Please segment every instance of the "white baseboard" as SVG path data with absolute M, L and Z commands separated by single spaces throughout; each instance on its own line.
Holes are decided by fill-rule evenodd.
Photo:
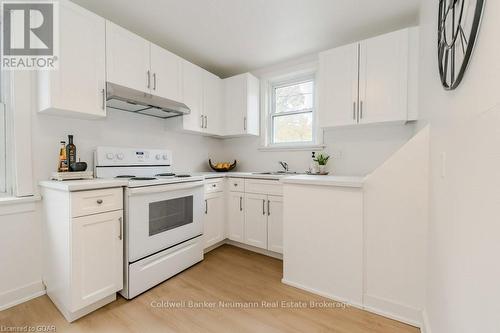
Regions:
M 364 309 L 371 312 L 381 315 L 385 317 L 399 321 L 410 325 L 418 327 L 422 327 L 422 311 L 418 309 L 405 305 L 397 303 L 393 301 L 371 295 L 365 294 L 364 297 Z
M 226 245 L 227 244 L 231 245 L 251 251 L 281 260 L 283 260 L 283 256 L 282 254 L 263 249 L 259 248 L 249 245 L 234 241 L 227 239 L 224 241 Z
M 432 333 L 430 326 L 428 315 L 426 310 L 424 309 L 422 312 L 422 320 L 421 333 Z
M 344 303 L 348 305 L 359 309 L 363 309 L 363 305 L 344 298 L 331 294 L 327 293 L 302 285 L 302 284 L 290 281 L 283 278 L 282 283 L 296 288 L 301 289 L 320 296 L 339 302 Z
M 0 294 L 0 311 L 4 310 L 27 301 L 45 294 L 46 292 L 44 287 L 42 281 L 38 281 L 31 283 L 15 289 L 4 292 Z

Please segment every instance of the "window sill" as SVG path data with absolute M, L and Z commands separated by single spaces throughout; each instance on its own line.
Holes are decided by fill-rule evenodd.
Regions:
M 0 216 L 7 215 L 17 214 L 34 211 L 35 209 L 35 202 L 41 200 L 41 196 L 20 197 L 4 196 L 0 196 Z
M 322 144 L 312 144 L 308 145 L 274 145 L 259 147 L 258 150 L 263 152 L 270 151 L 321 151 L 325 149 L 326 145 Z

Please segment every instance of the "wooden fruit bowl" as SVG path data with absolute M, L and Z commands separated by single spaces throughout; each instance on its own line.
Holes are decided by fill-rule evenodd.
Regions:
M 212 162 L 210 158 L 209 160 L 209 164 L 210 168 L 217 172 L 227 172 L 232 170 L 236 167 L 237 163 L 236 159 L 229 167 L 225 168 L 217 168 Z

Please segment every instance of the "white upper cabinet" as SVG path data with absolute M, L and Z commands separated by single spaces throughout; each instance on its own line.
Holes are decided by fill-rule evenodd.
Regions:
M 186 115 L 179 119 L 182 123 L 183 129 L 189 131 L 202 132 L 204 127 L 204 120 L 202 116 L 203 100 L 203 79 L 204 71 L 199 67 L 187 61 L 183 61 L 182 64 L 183 103 L 187 105 L 191 110 L 190 114 Z
M 152 85 L 152 75 L 150 67 L 150 42 L 135 34 L 109 21 L 106 21 L 106 59 L 107 81 L 141 91 L 149 91 Z
M 418 28 L 408 28 L 324 52 L 320 53 L 319 88 L 319 123 L 321 127 L 330 127 L 387 122 L 404 122 L 416 119 L 415 111 L 415 93 L 418 71 L 416 67 L 417 58 L 409 54 L 418 52 Z
M 83 118 L 100 118 L 106 116 L 104 98 L 106 74 L 105 63 L 105 20 L 97 15 L 70 2 L 60 2 L 60 26 L 65 28 L 59 30 L 60 53 L 57 70 L 37 72 L 39 112 Z
M 224 113 L 225 127 L 224 134 L 227 136 L 256 135 L 260 135 L 260 98 L 260 84 L 258 79 L 249 73 L 246 73 L 228 78 L 223 80 L 224 88 Z
M 182 58 L 152 43 L 150 45 L 151 75 L 151 81 L 150 88 L 153 94 L 176 101 L 182 101 Z
M 359 86 L 359 123 L 372 123 L 392 121 L 405 121 L 407 118 L 408 72 L 408 30 L 406 29 L 366 40 L 360 43 Z
M 358 83 L 358 54 L 359 44 L 355 43 L 327 51 L 320 54 L 319 85 L 319 123 L 322 127 L 326 127 L 346 125 L 351 125 L 357 122 L 357 105 Z
M 216 135 L 222 135 L 223 120 L 222 103 L 222 80 L 217 76 L 207 71 L 204 71 L 203 80 L 203 112 L 202 116 L 204 117 L 204 129 L 206 133 Z

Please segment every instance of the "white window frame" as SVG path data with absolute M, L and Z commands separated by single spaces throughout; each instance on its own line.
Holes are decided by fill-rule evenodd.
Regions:
M 311 72 L 310 74 L 298 76 L 283 80 L 274 82 L 269 86 L 271 91 L 269 93 L 270 99 L 270 103 L 268 115 L 268 133 L 269 147 L 296 146 L 308 146 L 316 143 L 317 130 L 316 111 L 316 99 L 317 87 L 316 89 L 317 81 L 315 75 Z M 274 143 L 274 118 L 282 116 L 308 113 L 310 112 L 312 116 L 312 136 L 311 141 L 303 141 L 279 143 Z M 281 112 L 281 113 L 276 112 L 276 89 L 309 81 L 313 81 L 313 103 L 312 108 L 298 111 Z
M 318 65 L 317 60 L 300 63 L 295 63 L 288 66 L 278 68 L 275 70 L 269 70 L 260 74 L 261 82 L 261 143 L 258 149 L 261 151 L 320 151 L 324 149 L 323 138 L 323 131 L 318 125 L 318 76 L 317 78 Z M 282 143 L 274 144 L 272 139 L 272 128 L 271 113 L 273 109 L 273 87 L 281 83 L 297 81 L 303 80 L 308 77 L 314 79 L 314 99 L 313 122 L 313 138 L 312 142 Z

